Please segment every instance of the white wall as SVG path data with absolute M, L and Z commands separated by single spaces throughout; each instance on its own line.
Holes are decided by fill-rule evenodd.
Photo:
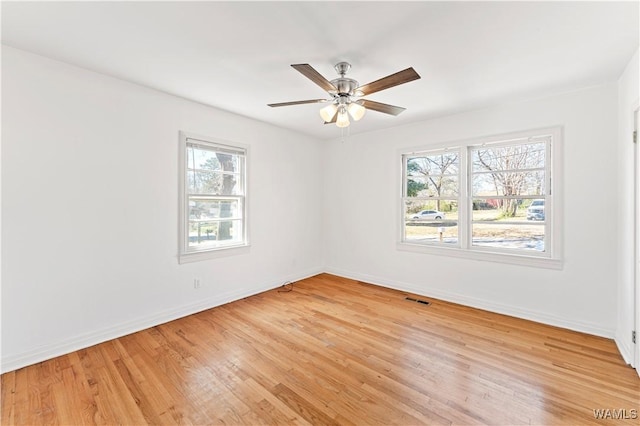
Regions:
M 638 50 L 636 51 L 618 82 L 618 148 L 617 165 L 619 185 L 619 198 L 616 210 L 616 219 L 620 225 L 618 234 L 619 246 L 618 270 L 620 274 L 618 293 L 618 308 L 617 327 L 615 339 L 623 356 L 628 363 L 632 363 L 633 355 L 633 347 L 631 336 L 634 325 L 634 196 L 634 147 L 632 136 L 634 122 L 633 113 L 640 105 L 640 90 L 639 79 L 640 71 Z
M 609 84 L 549 98 L 479 110 L 364 135 L 351 136 L 346 142 L 334 141 L 328 146 L 325 183 L 325 259 L 327 271 L 349 277 L 587 332 L 613 338 L 616 327 L 617 287 L 620 247 L 616 240 L 619 232 L 615 210 L 620 203 L 620 177 L 617 171 L 617 85 Z M 400 149 L 545 127 L 564 126 L 564 227 L 564 267 L 561 271 L 399 251 L 395 247 L 399 237 Z
M 2 368 L 3 372 L 248 295 L 325 270 L 340 275 L 610 337 L 626 336 L 625 313 L 615 313 L 626 297 L 620 282 L 625 282 L 628 211 L 600 221 L 587 214 L 599 206 L 609 211 L 628 207 L 625 193 L 610 189 L 628 187 L 628 158 L 617 135 L 629 123 L 616 114 L 625 102 L 617 94 L 637 89 L 637 55 L 619 82 L 539 100 L 484 109 L 335 141 L 320 142 L 285 130 L 4 46 L 2 53 L 2 295 Z M 398 251 L 399 149 L 557 125 L 564 126 L 564 268 L 559 271 Z M 177 161 L 179 129 L 250 145 L 251 248 L 248 254 L 182 265 L 177 263 Z M 194 291 L 192 281 L 200 277 L 203 287 Z
M 3 372 L 280 285 L 287 280 L 297 279 L 321 272 L 322 256 L 321 239 L 319 199 L 322 185 L 319 161 L 304 161 L 321 157 L 321 145 L 315 140 L 262 123 L 11 48 L 2 47 L 2 366 Z M 250 226 L 251 247 L 248 254 L 182 265 L 177 262 L 178 240 L 178 132 L 182 130 L 246 144 L 250 147 L 249 170 Z M 202 289 L 193 290 L 193 278 L 201 279 Z

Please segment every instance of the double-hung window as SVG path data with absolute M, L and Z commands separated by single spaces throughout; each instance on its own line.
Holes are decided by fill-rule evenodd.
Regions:
M 459 148 L 419 152 L 405 155 L 403 163 L 405 168 L 404 209 L 405 216 L 404 227 L 404 241 L 416 243 L 458 245 L 459 241 L 458 213 L 460 201 L 460 152 Z
M 246 159 L 247 151 L 245 147 L 224 143 L 208 138 L 181 133 L 180 186 L 181 197 L 180 216 L 180 262 L 185 262 L 209 258 L 224 250 L 247 246 L 246 201 Z
M 558 163 L 561 132 L 559 127 L 455 143 L 433 148 L 414 150 L 402 153 L 402 211 L 400 249 L 448 254 L 455 256 L 556 268 L 560 268 L 561 246 L 558 193 L 560 189 Z

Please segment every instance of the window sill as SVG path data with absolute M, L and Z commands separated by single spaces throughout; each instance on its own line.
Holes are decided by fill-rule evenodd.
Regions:
M 202 251 L 186 253 L 180 253 L 178 257 L 179 264 L 189 263 L 214 259 L 231 256 L 245 254 L 249 253 L 250 249 L 249 244 L 237 246 L 224 247 Z
M 561 259 L 515 254 L 499 253 L 485 250 L 469 249 L 463 249 L 455 247 L 443 247 L 419 244 L 414 244 L 406 242 L 397 242 L 397 250 L 402 251 L 446 256 L 483 261 L 494 262 L 547 269 L 562 270 L 564 263 Z

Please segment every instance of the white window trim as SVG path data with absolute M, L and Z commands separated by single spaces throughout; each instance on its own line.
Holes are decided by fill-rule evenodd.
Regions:
M 180 264 L 200 261 L 247 253 L 249 249 L 249 226 L 248 222 L 249 199 L 248 194 L 249 146 L 239 143 L 226 141 L 196 134 L 179 131 L 179 143 L 178 166 L 179 176 L 178 180 L 179 190 L 178 223 L 178 260 Z M 195 140 L 203 143 L 222 147 L 226 146 L 235 151 L 244 151 L 244 163 L 243 178 L 244 200 L 242 204 L 243 238 L 241 242 L 237 244 L 211 248 L 195 251 L 187 251 L 187 228 L 188 224 L 186 180 L 186 152 L 188 140 Z
M 398 157 L 402 160 L 396 162 L 398 168 L 397 175 L 401 177 L 401 185 L 397 185 L 397 199 L 399 199 L 396 221 L 397 225 L 397 249 L 401 251 L 449 256 L 453 257 L 495 262 L 559 270 L 563 268 L 563 208 L 562 204 L 563 196 L 562 190 L 563 174 L 563 127 L 558 126 L 464 140 L 448 142 L 399 150 Z M 542 254 L 536 253 L 519 252 L 509 249 L 500 249 L 485 247 L 471 246 L 471 227 L 468 215 L 469 207 L 469 187 L 468 182 L 469 172 L 466 160 L 471 147 L 494 142 L 505 142 L 541 135 L 549 135 L 552 139 L 550 151 L 546 154 L 549 162 L 548 168 L 552 173 L 546 198 L 552 207 L 545 223 L 547 240 L 546 252 Z M 404 241 L 404 211 L 403 192 L 405 176 L 403 170 L 404 156 L 423 152 L 447 149 L 460 149 L 461 155 L 460 170 L 467 175 L 460 177 L 459 219 L 459 245 L 454 247 L 440 244 L 413 243 L 409 241 Z M 460 225 L 464 220 L 464 226 Z

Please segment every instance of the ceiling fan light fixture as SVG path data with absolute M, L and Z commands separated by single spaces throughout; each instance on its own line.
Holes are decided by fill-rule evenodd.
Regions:
M 336 105 L 332 103 L 328 105 L 319 110 L 320 115 L 325 122 L 331 122 L 336 113 L 338 109 Z
M 346 108 L 342 107 L 338 112 L 338 116 L 336 122 L 337 127 L 344 128 L 344 127 L 348 127 L 350 123 L 349 121 L 348 114 Z
M 352 66 L 346 62 L 340 62 L 334 67 L 340 77 L 329 81 L 310 65 L 305 63 L 290 65 L 292 67 L 328 93 L 332 97 L 328 99 L 314 99 L 266 104 L 270 107 L 278 107 L 294 105 L 331 102 L 327 106 L 320 109 L 319 113 L 325 124 L 336 123 L 337 127 L 343 128 L 350 126 L 349 115 L 355 121 L 362 119 L 368 109 L 396 116 L 406 109 L 404 108 L 365 99 L 356 99 L 365 96 L 421 78 L 415 70 L 411 67 L 363 85 L 361 85 L 355 80 L 345 76 Z
M 356 102 L 351 102 L 347 108 L 349 113 L 351 116 L 355 121 L 359 121 L 365 114 L 366 110 L 366 108 Z

